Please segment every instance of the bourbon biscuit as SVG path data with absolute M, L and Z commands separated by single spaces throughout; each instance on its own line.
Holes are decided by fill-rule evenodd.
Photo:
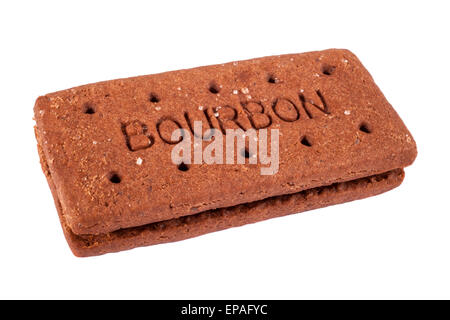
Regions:
M 49 94 L 38 98 L 35 106 L 36 134 L 41 163 L 53 194 L 65 235 L 73 252 L 78 256 L 90 256 L 147 245 L 180 240 L 211 232 L 275 217 L 375 195 L 398 186 L 403 178 L 403 169 L 414 161 L 417 153 L 415 143 L 410 133 L 357 58 L 349 50 L 333 50 L 268 57 L 91 84 Z M 173 163 L 172 150 L 195 136 L 194 126 L 198 120 L 203 124 L 202 132 L 211 128 L 227 136 L 228 130 L 239 129 L 245 131 L 277 130 L 279 134 L 278 169 L 271 175 L 260 174 L 265 164 L 248 161 L 244 164 Z M 187 134 L 174 139 L 173 132 L 180 128 Z M 203 139 L 203 148 L 207 147 L 212 139 Z M 246 149 L 235 153 L 245 153 L 245 158 L 252 158 Z

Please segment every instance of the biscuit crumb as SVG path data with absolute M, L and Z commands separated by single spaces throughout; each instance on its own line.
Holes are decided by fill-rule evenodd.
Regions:
M 248 94 L 249 93 L 249 89 L 246 87 L 245 87 L 241 89 L 241 92 L 244 94 Z
M 215 113 L 214 114 L 215 117 L 219 117 L 219 113 L 217 112 Z
M 300 92 L 303 93 L 304 93 L 304 89 L 301 89 Z
M 39 113 L 41 116 L 46 112 L 44 110 L 40 110 Z
M 234 89 L 233 92 L 233 94 L 237 95 L 238 94 L 238 90 Z
M 351 113 L 351 111 L 349 110 L 345 110 L 344 113 L 346 115 L 350 115 Z
M 177 90 L 180 91 L 183 89 L 180 87 L 178 87 Z
M 315 77 L 319 77 L 321 76 L 317 73 L 315 73 L 314 75 Z
M 250 99 L 249 100 L 253 97 L 250 95 L 245 96 L 248 98 L 246 99 Z
M 138 165 L 141 165 L 143 163 L 143 159 L 139 157 L 138 157 L 136 161 L 137 166 Z
M 342 59 L 342 62 L 347 63 L 348 63 L 348 60 L 346 59 Z
M 157 111 L 161 110 L 161 107 L 160 106 L 156 106 L 155 109 Z
M 201 112 L 203 110 L 203 106 L 199 106 L 198 108 Z
M 97 141 L 94 140 L 93 143 L 95 146 L 97 143 Z

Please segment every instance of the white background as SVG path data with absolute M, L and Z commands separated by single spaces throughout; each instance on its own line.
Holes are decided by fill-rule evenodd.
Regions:
M 450 113 L 449 98 L 450 83 L 449 12 L 446 1 L 378 1 L 370 3 L 363 1 L 242 1 L 181 1 L 176 3 L 149 1 L 53 1 L 2 1 L 0 5 L 0 73 L 1 131 L 0 298 L 340 298 L 450 298 L 450 219 L 448 182 Z M 413 166 L 407 168 L 405 181 L 398 189 L 376 197 L 220 232 L 181 242 L 144 248 L 92 258 L 75 258 L 66 244 L 48 186 L 40 167 L 33 130 L 33 104 L 39 95 L 92 82 L 270 55 L 318 50 L 334 47 L 350 49 L 360 58 L 411 131 L 418 145 L 419 155 Z

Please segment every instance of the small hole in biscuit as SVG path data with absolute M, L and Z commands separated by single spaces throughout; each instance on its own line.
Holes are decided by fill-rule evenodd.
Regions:
M 219 86 L 214 82 L 211 82 L 209 86 L 209 91 L 214 94 L 218 94 L 220 90 Z
M 311 147 L 312 145 L 311 141 L 305 136 L 303 136 L 301 140 L 301 142 L 304 146 Z
M 335 66 L 325 64 L 325 65 L 322 66 L 322 73 L 326 75 L 332 75 L 334 72 L 336 68 Z
M 108 179 L 109 179 L 111 183 L 117 184 L 121 182 L 122 179 L 121 178 L 117 173 L 113 172 L 112 172 L 108 175 Z
M 155 103 L 159 102 L 160 100 L 160 99 L 155 93 L 151 93 L 150 96 L 150 102 Z
M 370 134 L 372 131 L 367 123 L 362 123 L 359 128 L 359 130 L 365 133 Z
M 178 165 L 178 170 L 185 172 L 189 170 L 189 166 L 183 162 Z
M 87 114 L 94 114 L 95 112 L 95 111 L 94 107 L 90 104 L 85 104 L 84 107 L 84 113 Z
M 248 149 L 246 148 L 241 150 L 241 155 L 246 158 L 250 158 L 251 156 L 251 155 Z
M 267 83 L 268 82 L 272 84 L 274 84 L 278 82 L 279 81 L 277 79 L 274 75 L 270 74 L 267 79 Z

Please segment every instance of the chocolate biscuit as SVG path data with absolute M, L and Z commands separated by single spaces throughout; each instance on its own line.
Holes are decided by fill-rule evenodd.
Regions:
M 74 254 L 78 256 L 90 256 L 148 245 L 185 239 L 206 233 L 284 215 L 371 196 L 399 186 L 403 178 L 403 168 L 411 164 L 416 156 L 416 145 L 410 133 L 357 58 L 348 50 L 326 50 L 326 51 L 268 57 L 224 64 L 96 83 L 49 94 L 38 98 L 35 106 L 36 132 L 41 163 L 53 194 L 65 235 Z M 172 139 L 173 129 L 182 128 L 194 136 L 193 124 L 197 120 L 226 134 L 227 129 L 278 129 L 280 133 L 279 144 L 279 171 L 272 175 L 261 175 L 261 164 L 173 164 L 170 151 L 184 138 Z

